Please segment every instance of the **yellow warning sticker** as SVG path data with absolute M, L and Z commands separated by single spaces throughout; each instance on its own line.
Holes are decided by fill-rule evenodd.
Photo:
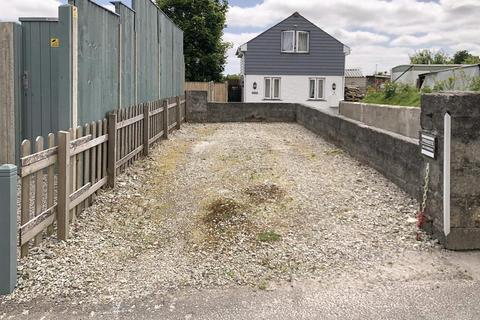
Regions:
M 50 42 L 50 46 L 53 48 L 59 48 L 60 46 L 60 40 L 57 38 L 51 38 Z

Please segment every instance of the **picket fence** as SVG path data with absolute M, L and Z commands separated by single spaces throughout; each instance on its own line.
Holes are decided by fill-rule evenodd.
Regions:
M 19 172 L 21 179 L 19 242 L 22 257 L 28 255 L 29 247 L 39 245 L 45 233 L 52 236 L 56 223 L 57 237 L 62 240 L 68 239 L 70 232 L 70 225 L 79 213 L 92 204 L 99 189 L 107 187 L 115 188 L 115 177 L 142 156 L 148 155 L 151 146 L 161 138 L 168 138 L 169 132 L 180 127 L 181 123 L 185 122 L 185 97 L 177 97 L 140 104 L 110 112 L 107 119 L 99 120 L 68 131 L 59 131 L 56 136 L 52 132 L 48 135 L 46 149 L 43 137 L 38 137 L 34 143 L 34 152 L 32 155 L 32 142 L 26 139 L 22 142 Z

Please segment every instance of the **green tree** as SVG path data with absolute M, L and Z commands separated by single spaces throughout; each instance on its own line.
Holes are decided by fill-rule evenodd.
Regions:
M 480 62 L 480 57 L 472 55 L 468 50 L 460 50 L 455 53 L 453 57 L 453 63 L 456 64 L 479 64 Z
M 413 55 L 410 56 L 410 62 L 413 64 L 448 64 L 452 63 L 450 58 L 447 54 L 442 51 L 435 51 L 427 49 L 423 49 L 423 50 L 416 51 Z
M 222 40 L 223 32 L 226 21 L 226 14 L 228 10 L 228 0 L 157 0 L 158 5 L 184 32 L 185 77 L 187 81 L 221 81 L 227 58 L 227 51 L 232 45 Z

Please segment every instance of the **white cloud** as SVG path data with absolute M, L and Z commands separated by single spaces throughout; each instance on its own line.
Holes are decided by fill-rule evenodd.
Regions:
M 397 64 L 408 63 L 408 55 L 421 48 L 432 48 L 441 49 L 450 54 L 459 49 L 466 49 L 478 54 L 480 47 L 478 40 L 480 36 L 478 21 L 480 14 L 480 0 L 451 0 L 429 1 L 403 0 L 363 0 L 359 1 L 345 0 L 324 0 L 320 1 L 302 0 L 265 0 L 260 4 L 250 8 L 231 7 L 227 17 L 228 26 L 232 28 L 254 28 L 262 31 L 297 11 L 308 19 L 352 48 L 352 54 L 347 57 L 347 66 L 363 67 L 365 73 L 373 72 L 375 68 L 387 70 Z
M 60 1 L 54 0 L 0 0 L 0 21 L 17 21 L 19 17 L 58 17 L 58 6 L 61 4 Z
M 108 10 L 113 11 L 111 12 L 115 12 L 115 6 L 112 4 L 103 4 L 105 5 L 101 5 Z
M 229 42 L 233 43 L 233 47 L 228 51 L 228 55 L 227 64 L 225 72 L 227 74 L 235 74 L 239 73 L 240 69 L 240 62 L 238 58 L 237 58 L 235 54 L 238 47 L 252 39 L 258 35 L 258 33 L 240 33 L 238 34 L 226 32 L 223 37 L 223 40 Z

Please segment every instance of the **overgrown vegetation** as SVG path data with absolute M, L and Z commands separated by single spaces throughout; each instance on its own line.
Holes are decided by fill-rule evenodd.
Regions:
M 457 74 L 454 71 L 454 75 L 445 80 L 435 81 L 433 87 L 426 87 L 420 90 L 417 88 L 409 85 L 396 83 L 387 83 L 383 89 L 378 89 L 370 88 L 362 101 L 366 103 L 382 104 L 404 106 L 420 106 L 420 97 L 422 93 L 428 93 L 446 91 L 452 91 L 461 88 L 468 91 L 480 91 L 480 77 L 467 77 L 463 71 Z
M 387 83 L 384 89 L 380 89 L 378 90 L 371 88 L 368 91 L 362 102 L 368 103 L 381 104 L 404 106 L 420 106 L 420 98 L 421 92 L 417 88 L 407 85 L 400 84 L 394 83 Z

